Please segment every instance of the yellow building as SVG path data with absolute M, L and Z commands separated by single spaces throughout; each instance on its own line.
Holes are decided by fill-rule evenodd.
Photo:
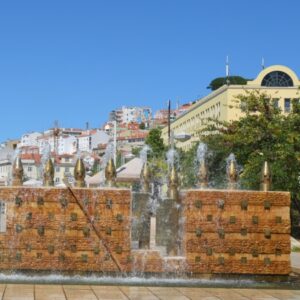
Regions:
M 278 65 L 274 65 L 262 70 L 254 80 L 248 81 L 246 85 L 225 85 L 214 91 L 205 97 L 199 100 L 185 113 L 171 123 L 171 131 L 175 137 L 189 137 L 184 141 L 175 141 L 177 147 L 188 150 L 194 142 L 199 141 L 199 131 L 205 127 L 208 118 L 216 118 L 222 121 L 229 121 L 238 119 L 241 115 L 241 111 L 236 106 L 236 97 L 241 94 L 245 94 L 245 91 L 252 91 L 257 90 L 265 93 L 271 97 L 284 113 L 289 113 L 291 109 L 291 99 L 295 98 L 299 98 L 299 88 L 300 82 L 295 72 L 286 66 Z M 162 131 L 162 136 L 166 145 L 168 141 L 168 127 L 164 127 Z

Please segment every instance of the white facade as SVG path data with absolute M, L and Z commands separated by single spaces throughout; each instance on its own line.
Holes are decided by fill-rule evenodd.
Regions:
M 142 122 L 146 124 L 146 126 L 149 125 L 152 119 L 152 112 L 151 108 L 147 107 L 129 107 L 123 106 L 122 108 L 111 112 L 110 118 L 115 120 L 119 123 L 123 123 L 127 124 L 132 122 L 141 124 Z
M 38 166 L 35 161 L 36 160 L 30 159 L 22 159 L 22 163 L 24 172 L 24 179 L 27 180 L 34 179 L 36 180 L 41 179 L 40 176 L 39 164 Z
M 75 136 L 60 136 L 58 140 L 58 153 L 59 155 L 64 154 L 73 154 L 76 152 L 77 146 L 77 140 Z
M 102 130 L 95 130 L 97 131 L 90 130 L 92 131 L 87 131 L 77 138 L 78 140 L 78 150 L 82 152 L 90 152 L 94 149 L 100 144 L 107 144 L 111 138 L 107 133 Z
M 38 180 L 40 176 L 39 165 L 37 165 L 33 159 L 22 159 L 23 168 L 24 174 L 24 180 L 28 180 L 33 179 Z M 0 180 L 4 182 L 6 186 L 7 185 L 9 184 L 9 179 L 11 178 L 12 170 L 12 163 L 10 159 L 1 159 L 0 162 Z
M 43 135 L 42 134 L 38 132 L 35 132 L 31 133 L 27 133 L 23 135 L 22 134 L 21 140 L 19 145 L 20 147 L 29 146 L 38 146 L 38 138 Z
M 76 152 L 77 146 L 77 139 L 75 136 L 63 135 L 56 138 L 51 134 L 49 135 L 45 135 L 38 138 L 38 147 L 42 150 L 48 142 L 49 146 L 50 144 L 51 152 L 55 152 L 60 155 L 65 154 L 73 154 Z

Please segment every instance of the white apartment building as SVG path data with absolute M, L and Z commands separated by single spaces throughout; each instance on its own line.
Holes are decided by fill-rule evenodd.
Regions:
M 105 131 L 101 130 L 86 130 L 82 135 L 77 137 L 78 145 L 78 150 L 82 152 L 91 152 L 92 150 L 97 148 L 99 144 L 107 144 L 111 138 Z
M 116 121 L 119 123 L 124 123 L 126 124 L 134 122 L 135 123 L 139 123 L 139 124 L 143 122 L 147 126 L 149 125 L 152 119 L 152 112 L 151 108 L 147 107 L 129 107 L 123 106 L 123 107 L 117 110 L 112 111 L 110 114 L 110 121 Z
M 75 136 L 65 135 L 59 135 L 58 137 L 54 137 L 53 133 L 52 133 L 38 137 L 38 146 L 41 150 L 45 147 L 48 142 L 49 146 L 50 144 L 51 152 L 55 151 L 58 155 L 67 154 L 72 154 L 76 152 L 77 148 L 77 139 Z
M 22 135 L 20 142 L 18 146 L 18 147 L 31 146 L 38 146 L 38 138 L 43 135 L 42 134 L 38 132 L 34 132 L 30 133 L 27 133 Z

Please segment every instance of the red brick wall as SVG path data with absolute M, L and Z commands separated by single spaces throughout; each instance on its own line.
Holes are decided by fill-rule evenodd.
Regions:
M 185 223 L 184 249 L 187 260 L 188 270 L 195 273 L 240 273 L 263 274 L 289 274 L 290 270 L 290 193 L 280 192 L 233 191 L 199 190 L 192 190 L 186 192 L 183 198 Z M 248 207 L 243 208 L 243 203 Z
M 183 191 L 182 195 L 184 226 L 183 259 L 161 257 L 159 252 L 146 250 L 131 251 L 131 191 L 126 189 L 73 189 L 74 193 L 81 204 L 79 205 L 67 189 L 47 188 L 29 188 L 1 187 L 0 192 L 0 199 L 7 203 L 7 231 L 0 234 L 0 269 L 12 269 L 78 271 L 92 271 L 115 272 L 118 268 L 110 254 L 114 257 L 122 271 L 161 272 L 181 272 L 209 273 L 290 274 L 290 218 L 289 214 L 290 198 L 289 193 L 277 192 L 194 190 Z M 103 246 L 104 241 L 109 251 Z
M 91 225 L 86 216 L 68 190 L 64 189 L 48 188 L 33 189 L 29 188 L 0 188 L 0 200 L 5 200 L 7 204 L 7 233 L 0 233 L 0 269 L 68 270 L 81 271 L 117 271 L 118 269 L 98 237 L 99 233 L 123 270 L 129 270 L 130 254 L 130 210 L 131 194 L 129 190 L 109 190 L 73 189 L 74 193 L 92 220 L 97 231 Z M 111 208 L 106 204 L 111 199 Z

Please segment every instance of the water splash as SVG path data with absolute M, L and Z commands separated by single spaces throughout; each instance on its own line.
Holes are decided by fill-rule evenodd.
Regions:
M 226 161 L 226 171 L 227 175 L 228 187 L 230 189 L 236 189 L 239 185 L 238 180 L 238 176 L 240 172 L 241 168 L 238 165 L 234 154 L 232 152 L 228 157 Z
M 200 143 L 197 149 L 197 161 L 200 163 L 206 162 L 208 154 L 208 149 L 206 144 L 204 143 Z
M 177 149 L 172 148 L 170 149 L 169 149 L 166 155 L 167 159 L 167 163 L 170 170 L 173 166 L 178 167 L 179 163 L 179 156 L 177 151 L 175 150 Z
M 148 155 L 152 150 L 150 146 L 149 145 L 145 145 L 140 152 L 140 157 L 144 165 L 146 163 L 148 159 Z
M 16 148 L 13 153 L 12 155 L 8 155 L 8 157 L 7 157 L 10 162 L 11 167 L 8 173 L 7 179 L 7 183 L 9 186 L 12 185 L 13 175 L 13 167 L 15 160 L 19 157 L 21 153 L 20 154 L 20 149 L 18 148 Z
M 101 169 L 105 169 L 106 166 L 108 162 L 112 157 L 113 159 L 114 153 L 114 146 L 112 142 L 108 143 L 108 144 L 106 148 L 105 153 L 102 159 L 101 165 Z
M 136 277 L 133 273 L 132 276 L 123 277 L 109 276 L 110 275 L 99 276 L 99 274 L 93 274 L 85 276 L 81 275 L 65 275 L 57 273 L 43 274 L 31 273 L 33 274 L 27 274 L 20 272 L 15 272 L 8 274 L 0 273 L 0 278 L 2 282 L 9 283 L 17 283 L 46 284 L 44 283 L 53 284 L 80 284 L 125 285 L 152 286 L 178 286 L 176 287 L 184 286 L 197 287 L 201 286 L 214 287 L 220 287 L 243 286 L 247 287 L 251 284 L 252 286 L 275 286 L 275 284 L 262 282 L 256 282 L 248 278 L 230 279 L 219 278 L 209 279 L 205 278 L 197 279 L 189 278 L 186 276 L 182 278 L 175 278 L 168 275 L 163 277 L 153 276 Z M 277 287 L 278 283 L 276 283 Z
M 42 181 L 43 179 L 43 174 L 45 166 L 49 158 L 51 158 L 51 145 L 46 141 L 41 149 L 41 163 L 38 169 L 38 179 Z
M 199 187 L 202 188 L 207 188 L 208 186 L 208 171 L 207 158 L 208 154 L 207 145 L 204 143 L 200 143 L 197 149 L 197 159 L 199 167 L 198 172 Z
M 235 153 L 229 153 L 231 154 L 227 157 L 226 162 L 226 173 L 229 178 L 230 174 L 230 165 L 231 167 L 232 163 L 237 170 L 237 163 L 236 158 L 234 154 Z
M 82 153 L 80 149 L 78 148 L 76 152 L 76 153 L 75 157 L 76 161 L 81 158 L 82 158 Z

